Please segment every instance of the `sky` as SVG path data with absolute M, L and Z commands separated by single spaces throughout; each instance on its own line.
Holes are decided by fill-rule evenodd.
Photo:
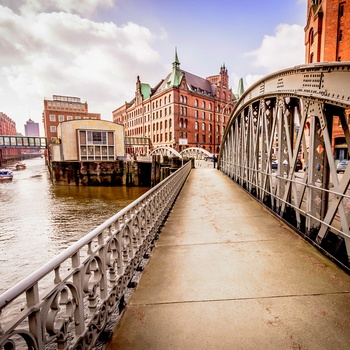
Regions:
M 82 102 L 88 102 L 89 112 L 101 114 L 101 119 L 112 121 L 112 111 L 134 97 L 137 78 L 153 87 L 171 72 L 176 49 L 181 69 L 204 78 L 218 74 L 224 64 L 229 73 L 229 86 L 237 93 L 239 79 L 243 78 L 245 88 L 270 73 L 304 63 L 304 29 L 306 22 L 307 0 L 252 0 L 248 1 L 236 0 L 83 0 L 79 1 L 65 0 L 0 0 L 0 110 L 16 122 L 17 131 L 24 134 L 24 125 L 29 118 L 39 123 L 43 137 L 42 116 L 44 98 L 51 99 L 53 95 L 80 97 Z

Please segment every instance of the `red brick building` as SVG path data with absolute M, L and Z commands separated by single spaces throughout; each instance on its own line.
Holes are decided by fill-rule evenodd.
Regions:
M 305 28 L 305 63 L 321 62 L 350 61 L 350 2 L 343 0 L 308 0 L 307 13 L 307 22 Z M 333 121 L 333 134 L 332 145 L 335 159 L 338 160 L 349 158 L 348 149 L 347 145 L 345 141 L 345 136 L 338 116 L 334 116 Z M 348 125 L 350 122 L 350 111 L 348 111 Z
M 222 138 L 235 98 L 229 86 L 228 70 L 223 65 L 218 75 L 211 76 L 205 79 L 181 69 L 177 54 L 175 54 L 172 71 L 153 88 L 148 84 L 141 82 L 137 76 L 135 96 L 132 100 L 119 107 L 113 111 L 113 121 L 120 124 L 124 125 L 125 135 L 131 137 L 149 138 L 151 149 L 161 146 L 168 146 L 180 151 L 189 147 L 201 147 L 212 153 L 218 153 Z M 149 151 L 144 145 L 129 147 L 127 153 L 145 154 Z
M 54 95 L 52 99 L 44 99 L 44 110 L 42 115 L 44 127 L 45 136 L 48 143 L 56 142 L 57 138 L 57 128 L 60 122 L 71 120 L 101 119 L 100 114 L 88 112 L 88 102 L 81 102 L 80 98 L 67 96 L 62 96 Z
M 307 23 L 305 29 L 305 39 L 306 53 L 305 62 L 310 63 L 315 62 L 350 61 L 350 3 L 343 0 L 309 0 L 307 10 Z
M 9 117 L 4 113 L 0 111 L 0 135 L 10 136 L 13 135 L 13 136 L 17 135 L 16 127 L 16 123 Z M 4 161 L 9 159 L 16 158 L 20 157 L 21 153 L 21 149 L 17 148 L 8 148 L 1 145 L 0 150 L 0 164 Z

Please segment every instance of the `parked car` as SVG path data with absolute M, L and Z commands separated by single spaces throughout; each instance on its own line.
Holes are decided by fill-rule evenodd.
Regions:
M 295 170 L 297 172 L 303 168 L 302 163 L 300 159 L 298 159 L 296 163 Z M 277 169 L 278 167 L 278 160 L 276 160 L 272 162 L 272 169 Z M 283 164 L 284 166 L 288 166 L 288 162 L 285 160 L 284 159 Z
M 349 162 L 349 160 L 341 160 L 337 165 L 337 173 L 344 172 L 345 172 L 346 169 Z
M 278 167 L 278 160 L 276 160 L 272 162 L 272 169 L 277 169 Z

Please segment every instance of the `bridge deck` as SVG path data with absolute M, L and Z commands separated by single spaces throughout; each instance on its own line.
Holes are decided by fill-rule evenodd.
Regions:
M 140 281 L 106 349 L 298 349 L 350 349 L 350 277 L 251 198 L 239 187 L 218 170 L 208 169 L 193 169 L 170 215 Z

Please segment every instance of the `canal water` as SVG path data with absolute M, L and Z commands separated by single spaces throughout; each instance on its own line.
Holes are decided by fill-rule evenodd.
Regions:
M 101 224 L 147 191 L 150 188 L 130 187 L 94 187 L 52 186 L 48 171 L 43 158 L 25 160 L 27 169 L 14 172 L 13 181 L 0 183 L 0 294 L 55 256 L 83 236 Z

